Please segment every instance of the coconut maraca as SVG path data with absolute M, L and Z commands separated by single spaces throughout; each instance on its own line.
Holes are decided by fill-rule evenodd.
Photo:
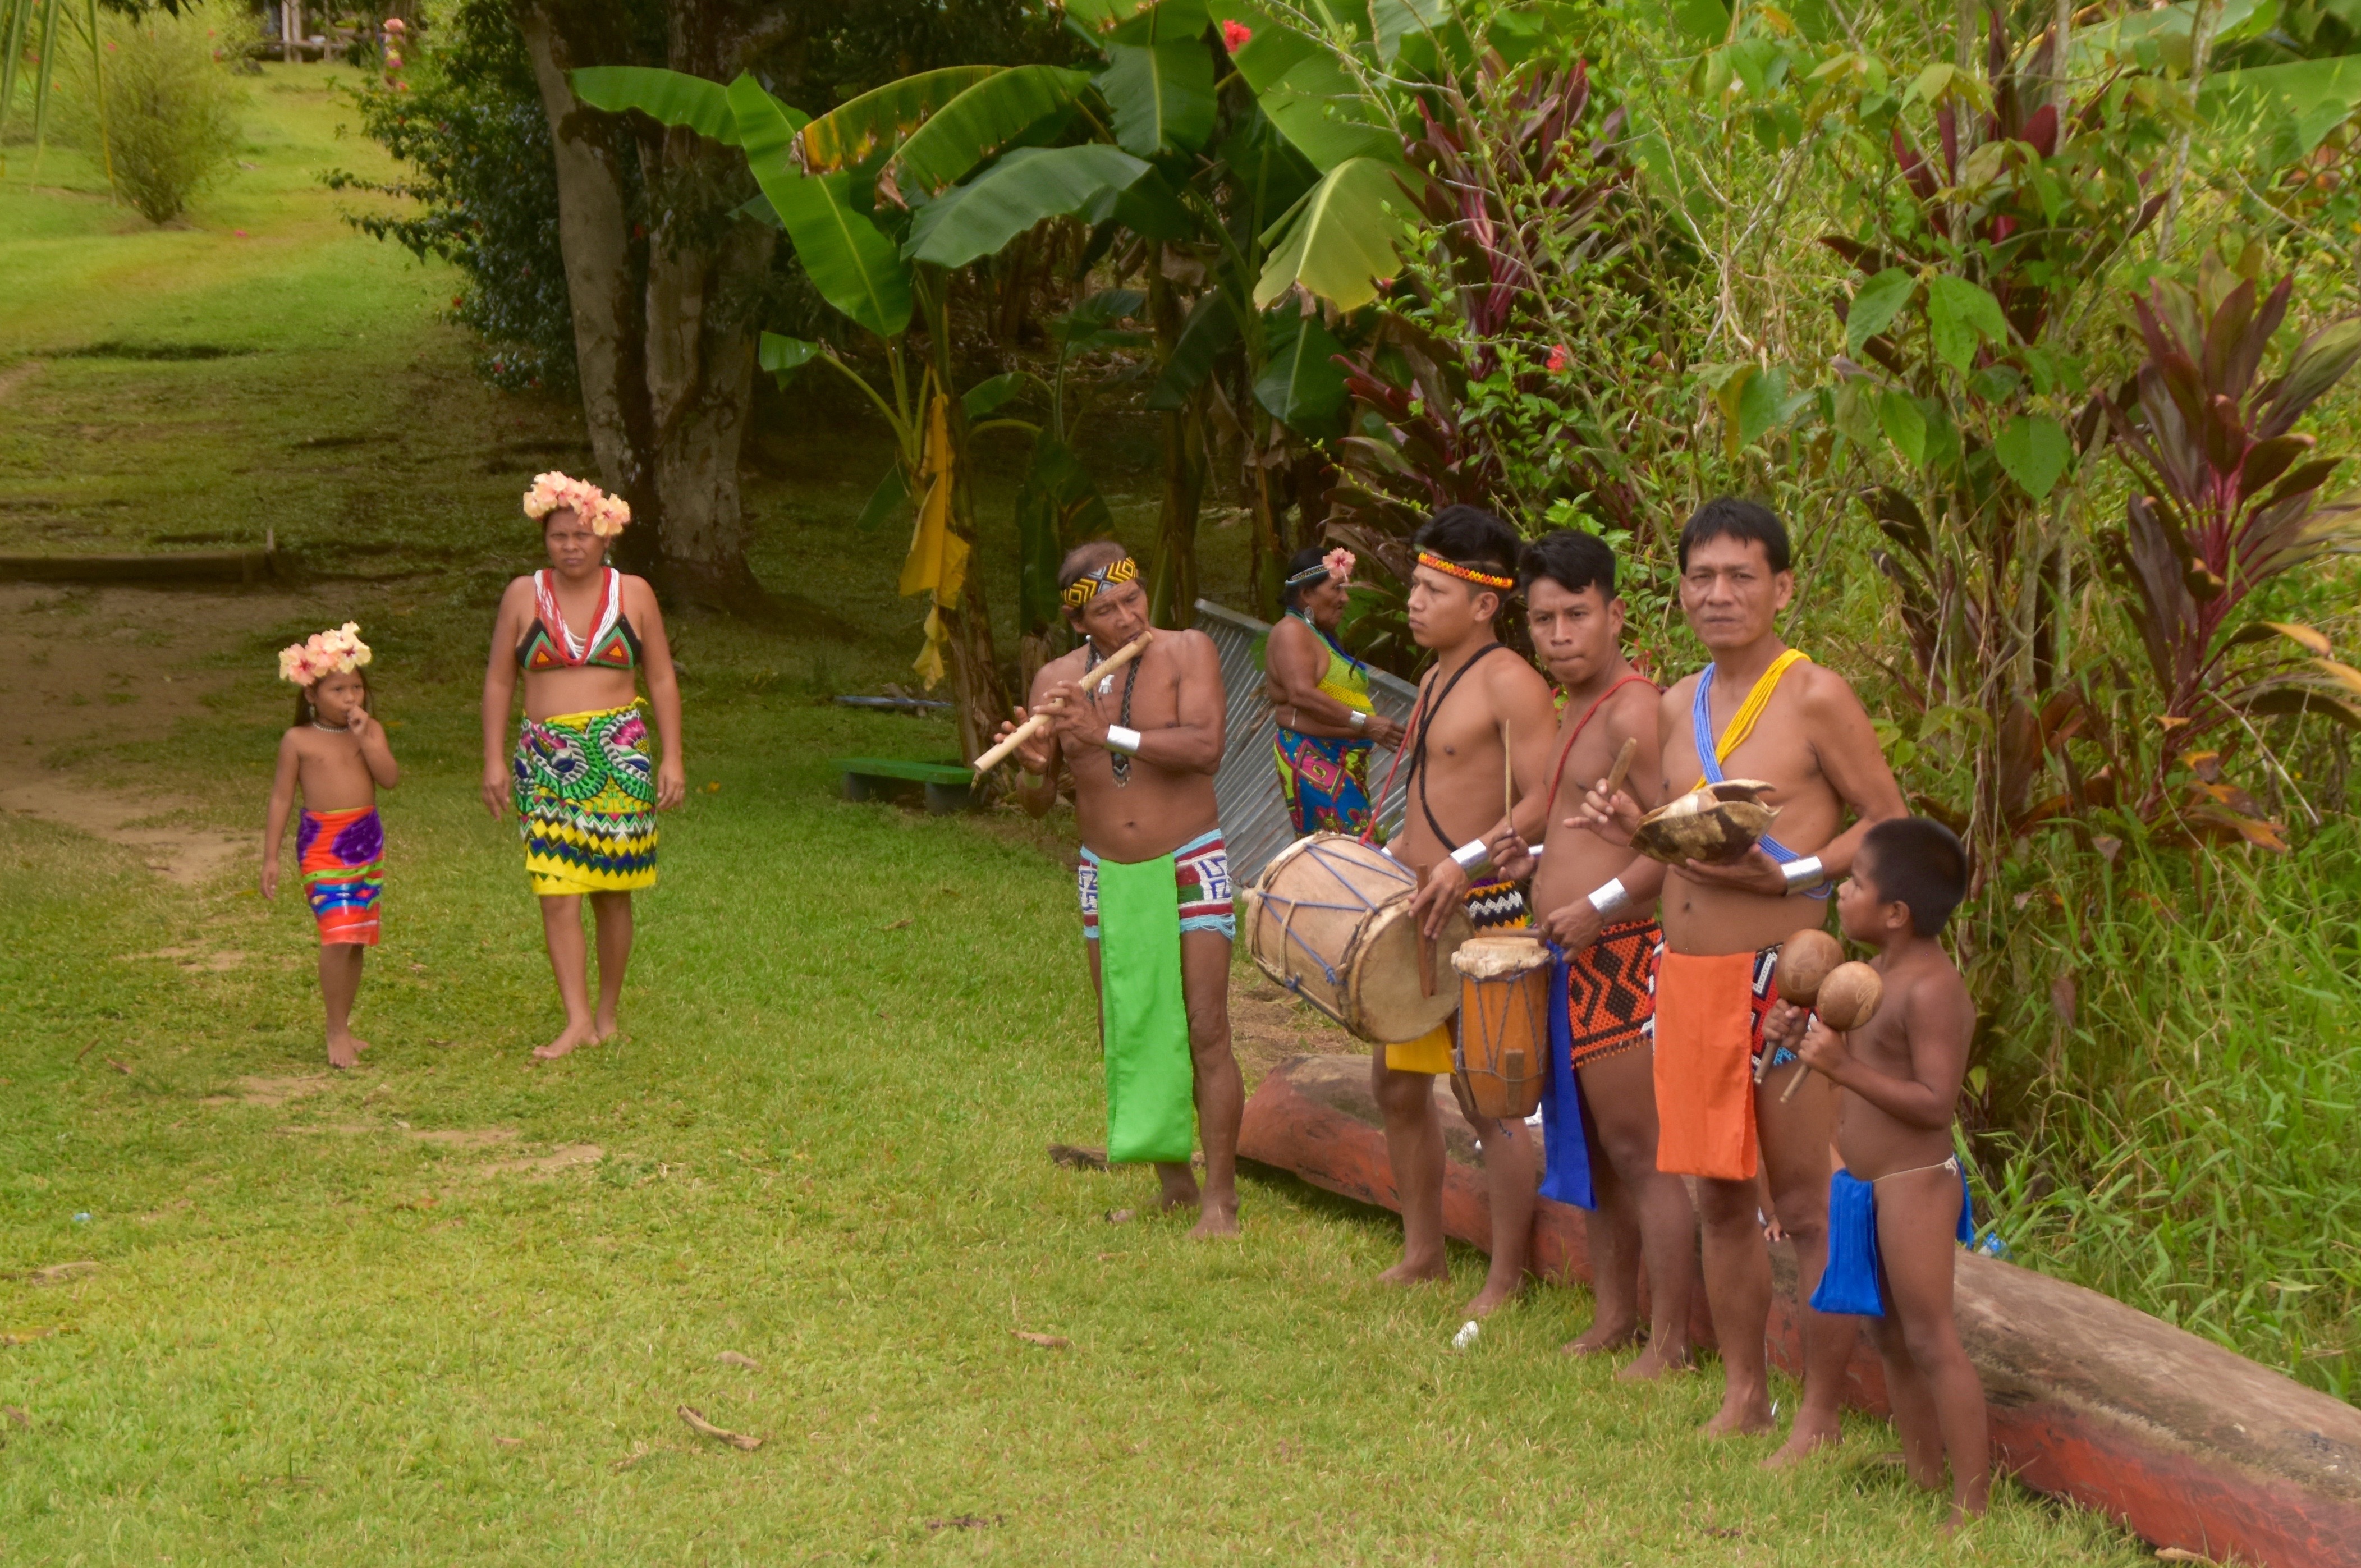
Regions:
M 1882 1003 L 1883 981 L 1877 971 L 1867 963 L 1849 960 L 1828 970 L 1819 985 L 1814 1009 L 1822 1024 L 1836 1033 L 1848 1033 L 1871 1020 Z M 1781 1096 L 1783 1103 L 1792 1097 L 1806 1074 L 1799 1071 Z

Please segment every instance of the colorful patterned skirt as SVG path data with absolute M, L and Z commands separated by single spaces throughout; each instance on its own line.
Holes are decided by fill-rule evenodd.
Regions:
M 383 829 L 379 815 L 374 806 L 334 811 L 302 811 L 295 843 L 308 902 L 316 922 L 322 944 L 378 945 L 380 931 L 379 908 L 382 889 Z
M 628 707 L 527 720 L 522 724 L 513 761 L 514 797 L 529 875 L 537 896 L 633 891 L 655 884 L 658 837 L 653 740 L 637 702 Z
M 1368 776 L 1371 741 L 1336 737 L 1312 737 L 1280 726 L 1276 731 L 1274 756 L 1282 795 L 1298 837 L 1318 832 L 1332 832 L 1358 837 L 1369 828 L 1372 813 Z

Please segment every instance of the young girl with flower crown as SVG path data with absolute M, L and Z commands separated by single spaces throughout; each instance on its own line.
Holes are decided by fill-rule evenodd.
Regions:
M 612 1037 L 633 934 L 631 894 L 656 883 L 657 810 L 676 807 L 685 796 L 679 692 L 662 616 L 649 583 L 607 565 L 606 550 L 631 518 L 627 503 L 589 483 L 555 472 L 538 475 L 523 498 L 523 513 L 541 525 L 548 567 L 511 581 L 497 614 L 482 696 L 483 800 L 495 821 L 512 801 L 524 843 L 525 870 L 541 905 L 546 948 L 566 1016 L 565 1028 L 533 1054 L 546 1060 Z M 598 987 L 593 1008 L 581 908 L 587 896 L 597 925 Z M 521 685 L 525 714 L 511 748 L 507 725 Z M 653 737 L 643 711 L 652 705 L 657 730 Z M 649 701 L 636 696 L 643 674 Z
M 260 884 L 263 898 L 276 898 L 281 842 L 299 787 L 303 801 L 295 845 L 320 939 L 319 973 L 325 1009 L 326 1047 L 331 1066 L 349 1069 L 369 1045 L 350 1033 L 348 1016 L 360 980 L 365 948 L 379 943 L 383 833 L 374 792 L 395 787 L 399 773 L 382 726 L 369 711 L 370 692 L 363 669 L 372 655 L 351 621 L 281 651 L 280 675 L 299 687 L 294 723 L 283 735 L 268 812 Z

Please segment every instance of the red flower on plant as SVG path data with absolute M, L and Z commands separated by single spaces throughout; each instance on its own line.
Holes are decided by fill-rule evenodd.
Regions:
M 1553 346 L 1546 362 L 1546 368 L 1554 374 L 1564 370 L 1568 362 L 1568 352 L 1565 345 L 1557 345 Z
M 1235 19 L 1226 19 L 1222 24 L 1222 35 L 1225 48 L 1234 54 L 1253 38 L 1252 28 Z

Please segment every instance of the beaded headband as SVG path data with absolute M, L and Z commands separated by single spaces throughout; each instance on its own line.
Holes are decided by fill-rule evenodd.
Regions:
M 1065 606 L 1078 610 L 1086 607 L 1102 588 L 1134 580 L 1138 576 L 1138 566 L 1132 557 L 1126 555 L 1113 563 L 1087 572 L 1063 590 L 1061 598 Z
M 1503 591 L 1512 590 L 1516 586 L 1514 577 L 1492 575 L 1445 559 L 1426 551 L 1420 551 L 1417 556 L 1417 564 L 1473 584 Z

